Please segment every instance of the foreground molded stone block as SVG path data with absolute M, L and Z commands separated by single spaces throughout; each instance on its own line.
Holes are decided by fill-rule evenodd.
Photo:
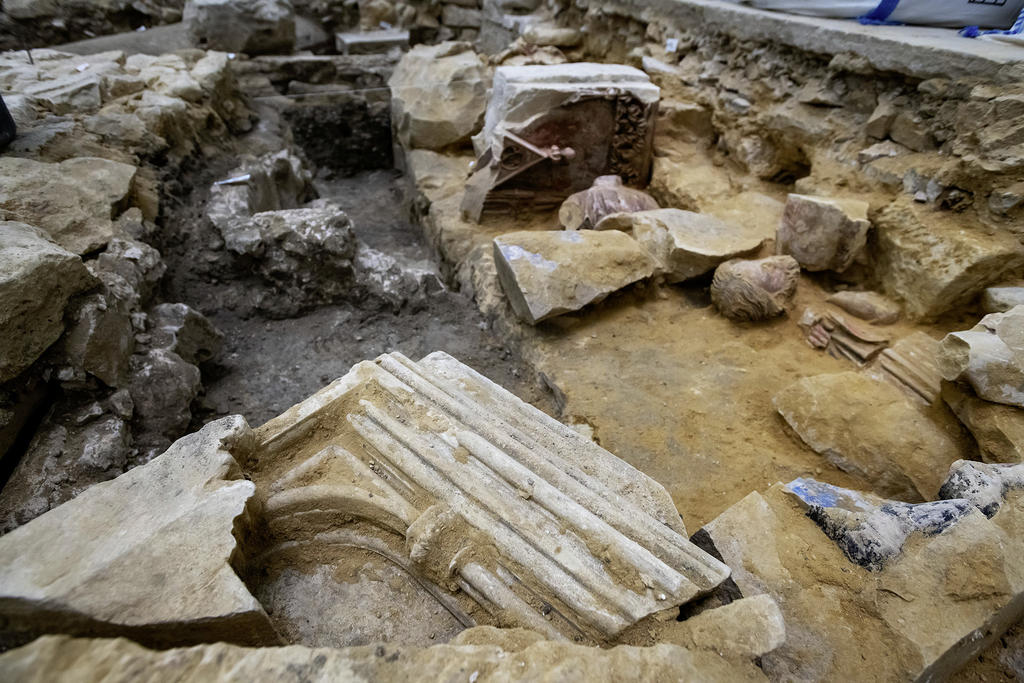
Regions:
M 432 596 L 463 623 L 492 621 L 500 626 L 530 628 L 550 638 L 612 644 L 624 630 L 647 617 L 676 615 L 679 605 L 718 586 L 729 574 L 728 568 L 689 542 L 668 493 L 657 483 L 587 439 L 520 400 L 446 354 L 437 352 L 416 363 L 395 352 L 355 366 L 346 376 L 257 430 L 258 443 L 249 465 L 254 483 L 267 492 L 266 518 L 271 536 L 267 558 L 303 543 L 315 553 L 317 544 L 359 543 L 405 567 Z
M 289 0 L 188 0 L 183 11 L 183 23 L 197 45 L 207 49 L 228 52 L 243 52 L 253 54 L 272 52 L 289 52 L 295 43 L 295 23 L 293 6 Z
M 79 257 L 55 244 L 43 231 L 20 222 L 4 221 L 0 223 L 0 383 L 8 381 L 30 366 L 46 349 L 58 339 L 64 329 L 63 316 L 68 299 L 73 295 L 98 284 Z
M 343 681 L 479 680 L 483 681 L 544 680 L 552 678 L 570 681 L 672 680 L 730 683 L 767 680 L 754 664 L 714 653 L 664 644 L 649 648 L 622 646 L 606 649 L 543 640 L 529 632 L 519 630 L 506 632 L 482 627 L 465 631 L 453 643 L 426 648 L 405 647 L 383 644 L 337 649 L 295 646 L 253 649 L 220 643 L 166 651 L 149 650 L 125 639 L 95 640 L 50 636 L 0 656 L 0 676 L 10 682 L 63 679 L 84 683 L 127 683 L 141 679 L 156 680 L 170 676 L 184 683 L 227 683 L 237 681 L 260 683 L 299 680 L 310 683 L 332 683 Z
M 805 377 L 781 391 L 773 400 L 774 406 L 790 426 L 807 445 L 841 469 L 861 476 L 880 494 L 911 501 L 932 499 L 938 491 L 950 464 L 962 456 L 957 444 L 907 400 L 902 392 L 894 386 L 854 372 Z
M 979 397 L 993 402 L 1024 407 L 1024 305 L 1013 308 L 1009 312 L 986 315 L 973 329 L 948 334 L 940 343 L 937 358 L 942 377 L 948 381 L 964 380 L 970 384 Z
M 71 500 L 0 538 L 0 615 L 4 617 L 3 640 L 8 643 L 23 641 L 37 634 L 56 632 L 96 636 L 123 635 L 155 645 L 188 644 L 216 640 L 265 645 L 278 640 L 264 611 L 234 571 L 243 558 L 237 535 L 244 532 L 254 485 L 245 480 L 233 455 L 246 456 L 252 446 L 252 434 L 242 417 L 221 419 L 176 442 L 168 451 L 145 466 L 135 468 L 112 481 L 97 484 Z
M 1018 569 L 1024 557 L 1024 545 L 1020 531 L 1024 522 L 1024 473 L 1021 466 L 990 465 L 963 461 L 955 463 L 938 501 L 911 505 L 802 479 L 748 495 L 698 532 L 702 546 L 715 548 L 734 570 L 733 579 L 744 596 L 768 594 L 779 604 L 787 625 L 787 642 L 760 659 L 765 672 L 772 680 L 862 680 L 869 665 L 871 680 L 945 681 L 1024 615 L 1024 582 Z
M 876 274 L 886 293 L 903 300 L 909 316 L 916 319 L 930 319 L 969 303 L 984 289 L 1024 270 L 1024 246 L 1009 232 L 991 232 L 971 219 L 968 214 L 933 210 L 903 198 L 891 204 L 880 212 L 874 222 L 877 235 L 877 248 L 874 255 Z
M 802 267 L 810 271 L 830 270 L 840 272 L 846 270 L 864 249 L 870 224 L 867 218 L 868 205 L 865 201 L 789 194 L 776 237 L 778 253 L 792 255 Z
M 599 302 L 615 291 L 652 275 L 655 267 L 646 251 L 634 240 L 620 230 L 602 231 L 523 231 L 502 235 L 494 239 L 494 253 L 499 279 L 513 309 L 523 321 L 531 324 Z
M 482 126 L 490 78 L 489 70 L 484 60 L 474 52 L 470 43 L 447 42 L 439 45 L 419 45 L 406 53 L 396 67 L 389 81 L 392 97 L 392 121 L 398 141 L 406 148 L 440 149 L 467 141 Z
M 56 164 L 6 156 L 0 159 L 0 209 L 8 210 L 11 218 L 42 228 L 61 246 L 74 253 L 83 254 L 102 248 L 113 237 L 114 225 L 111 219 L 126 207 L 133 189 L 136 170 L 135 166 L 99 158 L 85 157 L 73 158 Z
M 711 215 L 676 209 L 659 209 L 635 213 L 628 216 L 633 236 L 646 248 L 658 265 L 656 273 L 665 275 L 667 282 L 675 283 L 701 276 L 715 269 L 719 264 L 734 258 L 753 255 L 763 245 L 764 237 L 756 232 L 739 225 L 723 221 Z

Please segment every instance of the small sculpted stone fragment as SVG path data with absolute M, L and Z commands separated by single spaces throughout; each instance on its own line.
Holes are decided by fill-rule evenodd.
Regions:
M 868 203 L 859 200 L 819 197 L 796 194 L 789 194 L 776 237 L 777 249 L 779 254 L 790 254 L 806 269 L 812 271 L 832 270 L 838 272 L 844 272 L 861 253 L 865 246 L 870 225 L 867 217 Z
M 559 219 L 562 227 L 568 230 L 595 229 L 606 216 L 617 213 L 629 213 L 659 209 L 658 204 L 651 196 L 642 191 L 626 187 L 618 175 L 599 176 L 590 188 L 570 196 L 562 205 L 559 211 Z
M 875 292 L 846 290 L 834 293 L 827 298 L 828 302 L 861 319 L 876 324 L 889 324 L 899 320 L 900 308 L 898 304 Z
M 939 343 L 938 362 L 943 378 L 950 381 L 962 380 L 968 382 L 981 399 L 1024 408 L 1024 304 L 1003 313 L 988 314 L 971 330 L 950 333 Z
M 711 299 L 721 313 L 732 320 L 743 321 L 755 321 L 764 320 L 784 314 L 798 286 L 800 265 L 790 256 L 773 256 L 762 259 L 747 261 L 738 259 L 727 261 L 717 267 L 710 289 Z
M 524 322 L 535 324 L 547 318 L 577 310 L 602 300 L 613 292 L 652 275 L 654 267 L 649 255 L 638 243 L 623 232 L 609 231 L 523 231 L 502 235 L 494 239 L 494 253 L 499 279 L 513 309 Z

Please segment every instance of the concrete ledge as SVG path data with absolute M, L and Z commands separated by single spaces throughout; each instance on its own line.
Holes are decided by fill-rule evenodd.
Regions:
M 643 21 L 666 19 L 685 27 L 700 28 L 707 32 L 720 32 L 738 39 L 772 42 L 823 55 L 850 53 L 863 57 L 877 70 L 894 72 L 920 79 L 940 77 L 955 78 L 966 77 L 1002 83 L 1024 80 L 1024 48 L 991 41 L 962 38 L 952 29 L 909 26 L 864 26 L 855 21 L 801 16 L 756 9 L 714 0 L 602 0 L 590 4 L 608 13 L 620 14 Z

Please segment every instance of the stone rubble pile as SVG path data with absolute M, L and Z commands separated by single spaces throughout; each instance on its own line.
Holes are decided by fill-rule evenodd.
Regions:
M 160 174 L 173 172 L 174 165 L 203 152 L 204 145 L 228 131 L 240 132 L 250 127 L 249 114 L 235 86 L 227 54 L 198 52 L 158 57 L 109 52 L 86 57 L 37 49 L 30 64 L 25 53 L 0 54 L 0 82 L 17 118 L 18 135 L 0 161 L 0 259 L 5 260 L 0 305 L 6 324 L 0 338 L 0 428 L 5 453 L 19 439 L 24 450 L 0 496 L 0 528 L 11 530 L 90 487 L 151 459 L 187 431 L 192 419 L 191 405 L 202 388 L 198 365 L 213 358 L 220 348 L 220 335 L 201 314 L 182 304 L 158 304 L 156 297 L 166 268 L 159 252 L 143 240 L 152 239 L 160 206 Z

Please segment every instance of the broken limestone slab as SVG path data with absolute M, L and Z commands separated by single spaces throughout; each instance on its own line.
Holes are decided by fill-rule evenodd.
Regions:
M 195 45 L 204 49 L 253 54 L 280 52 L 290 52 L 295 42 L 295 27 L 294 10 L 290 0 L 189 0 L 185 3 L 182 20 Z
M 981 399 L 1024 408 L 1024 304 L 1004 313 L 988 314 L 971 330 L 950 333 L 940 343 L 937 355 L 938 364 L 943 378 L 949 381 L 967 381 Z
M 987 287 L 1019 274 L 1024 270 L 1024 246 L 1009 232 L 989 232 L 967 213 L 955 213 L 933 209 L 901 198 L 884 208 L 874 220 L 877 242 L 874 257 L 876 276 L 886 293 L 903 301 L 908 316 L 920 320 L 934 319 L 946 312 L 968 304 Z
M 550 418 L 446 354 L 437 352 L 416 363 L 395 352 L 355 366 L 347 375 L 257 430 L 257 444 L 247 468 L 260 490 L 267 492 L 265 516 L 271 536 L 265 556 L 302 544 L 317 552 L 318 544 L 360 535 L 365 543 L 391 543 L 389 553 L 445 608 L 462 619 L 471 611 L 476 622 L 533 629 L 549 638 L 611 644 L 628 628 L 648 618 L 674 618 L 679 605 L 712 590 L 726 579 L 730 570 L 689 542 L 671 498 L 659 484 L 565 425 Z
M 223 344 L 224 336 L 205 316 L 183 303 L 164 303 L 153 307 L 147 314 L 147 330 L 150 336 L 150 348 L 165 349 L 176 354 L 188 363 L 196 365 L 211 360 L 217 356 Z
M 675 283 L 701 276 L 713 270 L 720 264 L 728 260 L 755 254 L 761 247 L 765 238 L 755 230 L 719 219 L 715 216 L 676 209 L 659 209 L 651 211 L 644 211 L 622 216 L 623 228 L 627 222 L 635 239 L 646 248 L 657 265 L 656 273 L 664 276 L 668 282 Z
M 703 546 L 715 549 L 734 570 L 733 579 L 744 596 L 766 594 L 777 600 L 788 627 L 786 643 L 760 659 L 765 673 L 773 680 L 860 680 L 867 661 L 876 680 L 946 680 L 1024 615 L 1024 585 L 1019 570 L 1024 546 L 1020 539 L 1022 484 L 1020 468 L 959 461 L 942 488 L 942 500 L 912 506 L 808 480 L 799 480 L 748 495 L 698 532 Z
M 811 448 L 840 469 L 854 473 L 870 483 L 873 490 L 881 495 L 908 501 L 930 500 L 936 496 L 950 464 L 964 455 L 957 443 L 913 405 L 896 387 L 855 372 L 804 377 L 775 395 L 772 403 L 795 433 Z
M 79 257 L 54 243 L 44 231 L 21 222 L 1 221 L 0 226 L 0 341 L 0 383 L 10 380 L 27 368 L 50 346 L 57 341 L 64 329 L 64 311 L 70 297 L 99 283 Z
M 177 441 L 168 451 L 147 465 L 130 470 L 113 481 L 96 484 L 77 497 L 0 538 L 0 614 L 4 615 L 3 636 L 5 643 L 23 642 L 36 635 L 53 632 L 97 636 L 126 636 L 141 642 L 164 646 L 219 640 L 250 644 L 270 644 L 278 641 L 266 614 L 235 572 L 243 560 L 238 534 L 244 533 L 255 486 L 244 478 L 235 457 L 245 458 L 253 446 L 252 433 L 242 418 L 234 416 L 211 423 L 198 432 Z
M 781 221 L 776 234 L 776 246 L 779 253 L 792 255 L 804 269 L 811 271 L 831 270 L 837 272 L 844 272 L 864 250 L 870 225 L 867 217 L 868 203 L 860 200 L 790 194 L 787 199 Z
M 706 681 L 713 683 L 767 681 L 755 664 L 729 655 L 663 644 L 648 648 L 623 646 L 606 649 L 543 640 L 531 632 L 477 628 L 464 631 L 454 642 L 423 649 L 382 643 L 341 649 L 300 647 L 245 648 L 223 643 L 208 644 L 186 649 L 150 650 L 124 639 L 78 639 L 52 635 L 0 656 L 0 677 L 10 681 L 72 679 L 80 683 L 127 683 L 141 679 L 157 680 L 172 672 L 176 680 L 198 683 L 228 683 L 242 680 L 252 683 L 276 683 L 283 680 L 299 680 L 310 683 L 333 683 L 339 681 L 474 680 L 487 681 L 540 680 L 554 676 L 568 680 L 609 682 L 633 679 Z
M 0 208 L 6 210 L 10 218 L 33 225 L 46 231 L 54 241 L 69 251 L 83 255 L 103 247 L 114 235 L 113 219 L 130 201 L 136 173 L 135 166 L 100 158 L 78 157 L 54 164 L 6 156 L 0 159 Z
M 469 141 L 470 136 L 480 129 L 487 104 L 487 92 L 490 85 L 490 73 L 485 61 L 475 53 L 470 43 L 447 42 L 437 45 L 420 45 L 413 48 L 401 58 L 388 83 L 392 97 L 392 120 L 396 138 L 405 147 L 437 150 Z
M 710 291 L 712 301 L 720 313 L 733 320 L 742 321 L 755 321 L 764 320 L 784 314 L 796 291 L 800 272 L 799 264 L 791 256 L 773 256 L 756 260 L 744 260 L 736 259 L 724 262 L 716 268 Z
M 609 229 L 605 231 L 524 231 L 505 234 L 494 239 L 494 255 L 500 282 L 513 309 L 523 321 L 531 324 L 599 302 L 613 292 L 652 275 L 654 271 L 654 264 L 643 247 L 623 232 Z
M 1006 463 L 1016 463 L 1024 461 L 1024 410 L 1016 407 L 994 403 L 980 399 L 969 388 L 945 381 L 942 386 L 942 397 L 964 425 L 968 428 L 977 441 L 982 458 L 985 462 Z

